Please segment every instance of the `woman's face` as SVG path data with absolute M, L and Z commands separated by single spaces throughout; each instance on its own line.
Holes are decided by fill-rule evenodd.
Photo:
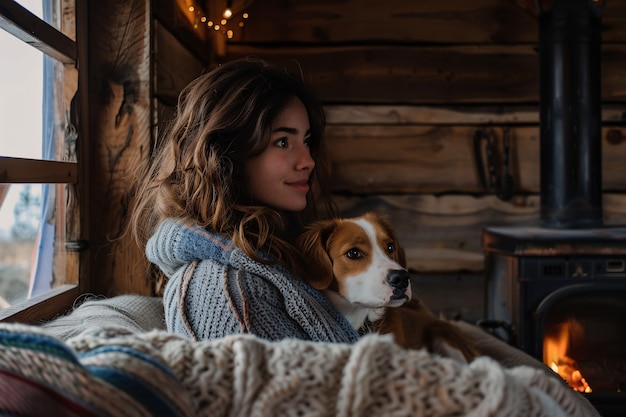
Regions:
M 293 98 L 277 116 L 272 124 L 271 137 L 268 147 L 259 155 L 249 159 L 244 164 L 244 173 L 247 186 L 253 198 L 259 202 L 279 210 L 294 211 L 302 211 L 306 206 L 306 196 L 309 190 L 308 181 L 315 164 L 311 156 L 309 146 L 310 128 L 307 110 L 299 99 Z

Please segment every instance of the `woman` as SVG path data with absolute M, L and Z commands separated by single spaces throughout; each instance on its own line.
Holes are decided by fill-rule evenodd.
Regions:
M 159 267 L 163 279 L 157 283 L 157 292 L 163 290 L 167 329 L 197 339 L 215 339 L 229 334 L 250 333 L 271 340 L 287 338 L 335 342 L 354 342 L 359 336 L 343 316 L 319 293 L 301 280 L 303 259 L 292 243 L 304 225 L 317 216 L 315 200 L 324 202 L 328 213 L 333 213 L 328 190 L 328 176 L 322 138 L 325 122 L 322 108 L 298 78 L 261 60 L 243 59 L 224 64 L 193 81 L 181 92 L 176 115 L 158 147 L 139 188 L 132 220 L 133 233 L 142 245 L 147 241 L 146 253 L 150 261 Z

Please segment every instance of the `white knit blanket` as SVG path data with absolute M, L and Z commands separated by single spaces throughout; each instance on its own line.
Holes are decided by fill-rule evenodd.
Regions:
M 577 399 L 578 395 L 558 380 L 537 369 L 523 366 L 507 369 L 488 357 L 480 357 L 469 365 L 463 365 L 452 360 L 431 355 L 423 351 L 406 351 L 394 344 L 388 337 L 373 335 L 364 337 L 354 345 L 307 342 L 299 340 L 268 342 L 252 336 L 233 336 L 213 341 L 195 342 L 161 331 L 121 335 L 101 330 L 92 334 L 82 334 L 68 340 L 68 345 L 79 353 L 107 346 L 122 346 L 144 353 L 170 367 L 191 397 L 196 416 L 403 416 L 426 417 L 461 416 L 553 417 L 564 416 L 581 417 L 585 415 Z

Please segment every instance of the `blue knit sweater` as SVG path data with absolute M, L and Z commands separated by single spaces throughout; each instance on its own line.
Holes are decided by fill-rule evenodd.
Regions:
M 329 342 L 355 342 L 359 334 L 322 294 L 291 274 L 282 265 L 267 265 L 254 261 L 229 240 L 190 223 L 184 223 L 169 219 L 162 223 L 147 244 L 146 253 L 149 260 L 158 266 L 169 277 L 163 297 L 167 330 L 198 340 L 215 339 L 231 334 L 250 333 L 269 340 L 289 338 Z

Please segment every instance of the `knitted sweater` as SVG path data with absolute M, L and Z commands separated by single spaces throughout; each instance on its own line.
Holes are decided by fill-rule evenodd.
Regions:
M 267 265 L 254 261 L 227 239 L 188 222 L 184 223 L 169 218 L 162 223 L 147 244 L 146 253 L 149 260 L 158 266 L 168 277 L 163 298 L 167 330 L 198 340 L 216 339 L 227 335 L 249 333 L 271 341 L 292 338 L 315 341 L 352 343 L 358 339 L 358 333 L 322 294 L 289 273 L 285 267 L 277 264 Z

